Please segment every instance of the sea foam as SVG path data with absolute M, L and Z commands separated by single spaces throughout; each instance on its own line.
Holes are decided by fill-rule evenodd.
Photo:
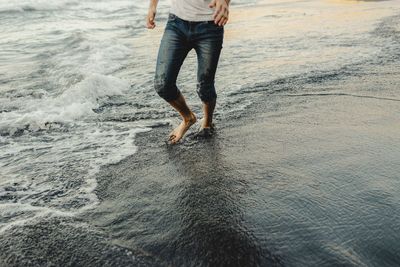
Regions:
M 13 12 L 18 12 L 41 11 L 46 11 L 62 9 L 68 6 L 76 5 L 79 1 L 57 0 L 52 1 L 42 0 L 32 0 L 12 1 L 8 1 L 0 0 L 0 13 Z
M 8 134 L 12 135 L 20 129 L 26 129 L 32 131 L 36 131 L 42 129 L 47 129 L 48 123 L 65 123 L 75 121 L 95 113 L 93 110 L 98 106 L 99 100 L 103 97 L 115 95 L 121 95 L 129 89 L 129 83 L 115 77 L 98 74 L 92 74 L 77 84 L 60 95 L 30 102 L 30 106 L 25 106 L 25 109 L 8 112 L 0 113 L 0 131 L 3 135 Z

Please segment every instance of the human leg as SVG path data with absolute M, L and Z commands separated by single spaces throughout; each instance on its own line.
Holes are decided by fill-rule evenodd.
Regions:
M 157 59 L 156 72 L 154 80 L 154 88 L 159 95 L 178 111 L 182 118 L 182 123 L 171 132 L 169 136 L 169 140 L 172 144 L 178 142 L 184 135 L 191 125 L 195 123 L 196 119 L 194 114 L 187 105 L 185 100 L 176 85 L 176 81 L 178 74 L 183 62 L 191 48 L 187 42 L 184 34 L 179 29 L 179 23 L 174 17 L 168 21 L 164 34 L 162 38 Z
M 176 85 L 176 80 L 179 72 L 184 60 L 191 49 L 188 44 L 184 34 L 179 29 L 175 19 L 167 23 L 160 45 L 158 53 L 154 81 L 154 87 L 159 96 L 168 102 L 179 98 L 180 92 Z
M 203 103 L 203 113 L 204 115 L 201 127 L 204 128 L 210 128 L 212 125 L 213 113 L 215 108 L 217 95 L 215 88 L 214 81 L 223 41 L 223 28 L 209 23 L 201 24 L 199 31 L 201 33 L 195 43 L 194 47 L 197 54 L 198 63 L 197 80 L 197 93 Z
M 188 107 L 182 94 L 180 94 L 177 99 L 173 100 L 169 102 L 180 114 L 182 117 L 182 121 L 179 126 L 178 126 L 170 133 L 169 137 L 169 141 L 172 143 L 177 143 L 184 135 L 187 131 L 196 121 L 197 120 L 195 115 Z

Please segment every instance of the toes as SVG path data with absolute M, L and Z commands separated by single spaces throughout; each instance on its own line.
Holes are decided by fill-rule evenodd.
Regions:
M 175 143 L 179 141 L 181 138 L 182 137 L 176 136 L 175 135 L 174 141 Z
M 180 140 L 182 136 L 180 136 L 178 135 L 174 137 L 173 142 L 176 143 Z
M 183 122 L 169 134 L 169 136 L 168 140 L 170 144 L 175 144 L 179 142 L 183 137 L 193 123 L 192 123 L 188 125 Z
M 179 141 L 175 138 L 170 140 L 170 144 L 175 144 Z
M 168 140 L 169 145 L 170 144 L 174 144 L 174 137 L 170 137 Z

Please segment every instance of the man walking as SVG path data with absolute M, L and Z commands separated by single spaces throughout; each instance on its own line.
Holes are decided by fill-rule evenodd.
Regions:
M 158 54 L 154 82 L 154 86 L 157 93 L 179 112 L 182 118 L 181 124 L 172 131 L 169 136 L 169 141 L 173 144 L 177 143 L 185 134 L 190 127 L 196 122 L 196 116 L 187 105 L 183 96 L 176 85 L 176 80 L 180 69 L 189 51 L 193 49 L 196 51 L 198 63 L 197 80 L 197 93 L 203 104 L 203 110 L 204 116 L 201 125 L 202 132 L 210 132 L 212 129 L 212 120 L 217 96 L 214 84 L 215 75 L 223 41 L 224 31 L 224 25 L 228 22 L 229 10 L 228 8 L 230 0 L 171 0 L 171 7 L 166 27 L 161 42 Z M 158 0 L 150 0 L 150 5 L 147 17 L 147 28 L 152 29 L 155 27 L 155 17 Z

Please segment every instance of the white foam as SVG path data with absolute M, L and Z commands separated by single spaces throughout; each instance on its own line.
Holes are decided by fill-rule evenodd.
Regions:
M 81 71 L 85 72 L 89 71 L 93 73 L 101 73 L 106 74 L 111 73 L 115 71 L 122 66 L 121 65 L 120 61 L 128 57 L 132 54 L 132 49 L 122 44 L 114 43 L 110 42 L 112 43 L 90 44 L 91 53 L 89 57 L 84 65 L 82 65 Z
M 74 216 L 93 208 L 98 202 L 97 196 L 94 192 L 97 186 L 96 175 L 99 171 L 101 166 L 116 163 L 130 155 L 136 153 L 137 148 L 134 144 L 134 138 L 137 133 L 151 130 L 147 128 L 131 127 L 125 123 L 106 123 L 100 125 L 92 124 L 85 124 L 74 133 L 67 133 L 61 138 L 60 133 L 56 133 L 54 140 L 49 144 L 38 146 L 39 141 L 27 134 L 26 139 L 17 140 L 6 145 L 1 150 L 8 156 L 0 161 L 0 170 L 2 178 L 0 185 L 0 195 L 3 199 L 0 203 L 0 218 L 12 218 L 0 226 L 0 233 L 13 225 L 19 225 L 48 216 Z M 75 202 L 80 202 L 76 208 L 67 204 Z M 65 171 L 64 166 L 70 166 L 71 174 Z M 13 196 L 9 201 L 5 200 L 7 196 Z M 54 137 L 49 132 L 46 137 Z M 74 177 L 77 172 L 79 177 Z
M 18 130 L 28 128 L 29 130 L 34 131 L 48 128 L 47 124 L 53 122 L 64 123 L 73 122 L 88 116 L 94 114 L 93 109 L 99 106 L 98 99 L 106 96 L 121 95 L 129 89 L 129 83 L 115 77 L 98 74 L 93 74 L 58 96 L 32 101 L 23 109 L 10 112 L 0 113 L 0 132 L 12 135 Z
M 96 176 L 102 166 L 115 163 L 137 152 L 134 140 L 136 133 L 151 130 L 134 123 L 124 122 L 102 122 L 99 116 L 94 110 L 108 101 L 110 97 L 128 95 L 131 83 L 114 73 L 125 65 L 128 57 L 132 55 L 132 49 L 121 42 L 102 34 L 85 34 L 84 25 L 98 27 L 98 22 L 91 24 L 82 25 L 67 24 L 68 28 L 60 30 L 59 36 L 50 36 L 61 41 L 54 46 L 34 47 L 28 47 L 28 51 L 42 52 L 45 56 L 32 57 L 32 66 L 40 66 L 44 62 L 46 76 L 37 78 L 44 81 L 53 88 L 31 88 L 29 84 L 21 84 L 29 90 L 13 90 L 9 88 L 0 95 L 0 104 L 2 108 L 0 115 L 0 140 L 1 144 L 0 167 L 0 217 L 5 219 L 0 224 L 0 232 L 16 225 L 22 225 L 33 220 L 50 216 L 74 216 L 94 207 L 99 202 L 94 191 L 97 186 Z M 90 3 L 63 1 L 34 0 L 12 3 L 0 0 L 0 12 L 6 10 L 23 11 L 74 8 Z M 19 70 L 13 69 L 9 79 L 25 81 L 25 77 L 37 71 L 28 69 L 21 76 Z M 94 8 L 117 9 L 116 5 L 94 5 Z M 14 42 L 24 42 L 20 37 L 10 40 Z M 126 6 L 127 1 L 121 1 L 120 5 Z M 33 31 L 39 31 L 40 24 Z M 35 85 L 35 79 L 28 81 Z M 49 31 L 57 30 L 57 25 Z
M 62 0 L 55 0 L 51 1 L 45 0 L 25 0 L 15 1 L 1 0 L 0 3 L 0 12 L 23 12 L 29 10 L 55 10 L 64 8 L 69 5 L 73 5 L 79 3 L 78 1 Z

